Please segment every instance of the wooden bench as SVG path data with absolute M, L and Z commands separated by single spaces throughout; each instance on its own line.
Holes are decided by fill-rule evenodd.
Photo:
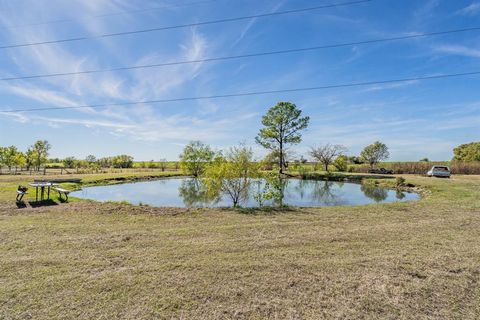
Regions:
M 71 191 L 62 188 L 56 187 L 52 188 L 59 193 L 60 200 L 63 200 L 62 195 L 62 194 L 65 195 L 65 201 L 68 201 L 68 195 L 70 192 Z
M 21 202 L 24 196 L 24 195 L 29 194 L 25 191 L 17 190 L 17 194 L 16 199 L 17 202 Z

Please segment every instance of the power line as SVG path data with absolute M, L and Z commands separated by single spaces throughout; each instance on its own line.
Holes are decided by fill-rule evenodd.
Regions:
M 99 14 L 97 15 L 85 16 L 85 18 L 90 19 L 103 18 L 112 16 L 123 15 L 127 15 L 147 12 L 154 11 L 171 8 L 184 7 L 211 3 L 220 1 L 218 0 L 205 0 L 203 1 L 199 1 L 180 4 L 171 4 L 154 7 L 141 9 L 129 10 Z M 60 19 L 41 22 L 34 22 L 21 25 L 5 26 L 4 25 L 3 29 L 16 29 L 20 28 L 52 24 L 74 22 L 78 20 L 72 19 Z
M 129 35 L 162 31 L 183 28 L 198 26 L 202 26 L 223 23 L 246 20 L 283 15 L 306 12 L 322 9 L 329 8 L 353 5 L 370 2 L 374 0 L 358 0 L 356 1 L 352 1 L 340 3 L 296 9 L 266 13 L 254 15 L 206 21 L 195 23 L 184 24 L 153 28 L 113 33 L 98 35 L 69 38 L 46 41 L 0 46 L 0 49 L 4 49 L 45 45 L 70 42 L 81 41 L 92 39 L 101 39 L 105 38 Z
M 332 44 L 301 48 L 262 52 L 228 56 L 207 58 L 203 59 L 179 61 L 175 61 L 163 63 L 141 65 L 133 66 L 119 67 L 107 69 L 88 70 L 82 71 L 57 73 L 51 74 L 32 75 L 12 77 L 0 78 L 0 81 L 25 80 L 25 79 L 46 78 L 55 77 L 108 72 L 150 68 L 170 66 L 188 64 L 210 62 L 264 56 L 312 51 L 324 49 L 344 47 L 348 46 L 361 45 L 385 42 L 403 40 L 426 37 L 474 31 L 480 31 L 480 27 L 473 27 L 471 28 L 457 29 L 444 31 L 425 33 L 403 36 L 366 40 L 362 41 Z
M 67 107 L 52 107 L 25 109 L 5 110 L 0 111 L 0 113 L 7 113 L 30 112 L 40 111 L 59 110 L 93 108 L 101 108 L 115 106 L 124 106 L 144 104 L 149 104 L 175 102 L 202 100 L 236 97 L 263 95 L 279 93 L 301 92 L 330 89 L 367 86 L 385 84 L 407 82 L 417 81 L 438 79 L 459 77 L 476 75 L 480 75 L 480 71 L 475 71 L 469 72 L 426 76 L 422 76 L 374 81 L 359 82 L 339 84 L 287 89 L 248 92 L 206 96 L 188 97 L 173 98 L 167 99 L 149 100 L 129 102 L 87 105 L 83 105 Z

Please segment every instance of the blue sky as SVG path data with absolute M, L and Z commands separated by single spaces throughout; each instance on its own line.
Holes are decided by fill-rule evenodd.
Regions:
M 345 145 L 353 156 L 374 140 L 381 140 L 389 146 L 392 160 L 417 160 L 426 157 L 436 161 L 452 158 L 452 148 L 458 144 L 480 140 L 480 76 L 465 77 L 337 89 L 196 101 L 110 107 L 99 109 L 58 110 L 17 113 L 0 113 L 0 146 L 15 145 L 24 150 L 37 139 L 46 139 L 52 144 L 51 157 L 75 156 L 80 159 L 91 153 L 99 157 L 124 153 L 133 155 L 136 160 L 177 159 L 184 145 L 191 140 L 201 140 L 220 150 L 243 141 L 253 146 L 259 158 L 265 152 L 253 142 L 263 114 L 278 101 L 292 101 L 312 118 L 302 143 L 293 149 L 297 155 L 306 155 L 310 146 L 331 143 Z M 271 56 L 116 72 L 28 80 L 0 81 L 1 110 L 99 104 L 292 88 L 475 71 L 480 71 L 480 30 L 450 35 Z M 480 26 L 480 1 L 464 0 L 374 0 L 368 3 L 251 20 L 76 42 L 0 50 L 0 77 L 65 72 L 215 57 L 314 46 Z M 308 7 L 345 1 L 301 0 L 265 1 L 245 0 L 176 1 L 78 0 L 0 0 L 0 44 L 6 45 L 158 27 Z M 158 7 L 163 8 L 132 14 L 104 14 Z M 65 19 L 70 21 L 45 24 L 41 22 Z

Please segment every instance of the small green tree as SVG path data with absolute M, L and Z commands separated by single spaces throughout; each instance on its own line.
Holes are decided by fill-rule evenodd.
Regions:
M 471 142 L 473 143 L 463 144 L 455 148 L 454 147 L 453 153 L 454 151 L 454 156 L 453 160 L 458 161 L 480 161 L 480 142 Z
M 334 160 L 333 164 L 339 172 L 343 172 L 347 171 L 348 167 L 348 160 L 346 156 L 344 155 L 340 155 Z
M 301 136 L 300 131 L 305 129 L 308 127 L 309 117 L 301 117 L 302 111 L 297 108 L 295 104 L 288 102 L 279 102 L 277 105 L 269 109 L 262 119 L 263 128 L 261 128 L 256 138 L 256 142 L 265 148 L 271 150 L 274 154 L 278 154 L 277 160 L 278 158 L 279 173 L 282 174 L 285 167 L 285 152 L 286 146 L 293 144 L 297 144 L 301 142 Z
M 14 159 L 15 172 L 16 174 L 17 168 L 18 167 L 20 167 L 21 168 L 25 166 L 26 162 L 26 158 L 24 153 L 22 152 L 17 152 Z
M 75 157 L 71 156 L 72 157 L 67 157 L 63 160 L 63 164 L 65 168 L 70 169 L 74 168 L 75 166 L 75 161 L 76 161 Z
M 214 195 L 221 192 L 230 197 L 234 207 L 237 207 L 240 201 L 246 198 L 251 184 L 251 178 L 258 177 L 259 165 L 254 162 L 253 155 L 253 151 L 248 147 L 243 144 L 239 146 L 230 148 L 225 157 L 218 157 L 207 167 L 203 176 L 203 182 L 210 195 Z
M 376 141 L 376 142 L 364 148 L 364 149 L 361 153 L 361 158 L 366 162 L 373 168 L 374 165 L 383 160 L 384 160 L 388 159 L 389 155 L 388 147 L 383 143 L 379 141 Z
M 180 164 L 183 170 L 192 175 L 196 177 L 200 176 L 204 171 L 206 166 L 212 161 L 215 154 L 209 146 L 199 141 L 193 141 L 184 147 L 182 154 L 180 156 Z
M 288 179 L 284 179 L 280 174 L 269 172 L 271 173 L 266 173 L 262 176 L 265 180 L 264 190 L 262 195 L 264 200 L 271 201 L 278 206 L 281 207 L 284 205 L 283 201 L 285 194 L 285 189 Z M 257 199 L 258 197 L 261 195 L 257 195 Z
M 2 162 L 9 170 L 11 172 L 12 167 L 17 166 L 18 156 L 19 158 L 19 153 L 20 153 L 15 146 L 8 146 L 10 147 L 1 148 L 3 149 L 2 156 Z
M 120 155 L 112 157 L 111 162 L 113 167 L 118 168 L 132 168 L 133 166 L 133 157 L 128 155 Z

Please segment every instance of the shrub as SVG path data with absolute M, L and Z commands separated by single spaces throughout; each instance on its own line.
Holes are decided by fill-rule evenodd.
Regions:
M 400 187 L 404 186 L 406 181 L 403 177 L 397 177 L 395 183 L 395 184 L 397 188 Z
M 344 172 L 348 170 L 347 160 L 346 156 L 341 155 L 337 157 L 333 163 L 333 164 L 339 172 Z

